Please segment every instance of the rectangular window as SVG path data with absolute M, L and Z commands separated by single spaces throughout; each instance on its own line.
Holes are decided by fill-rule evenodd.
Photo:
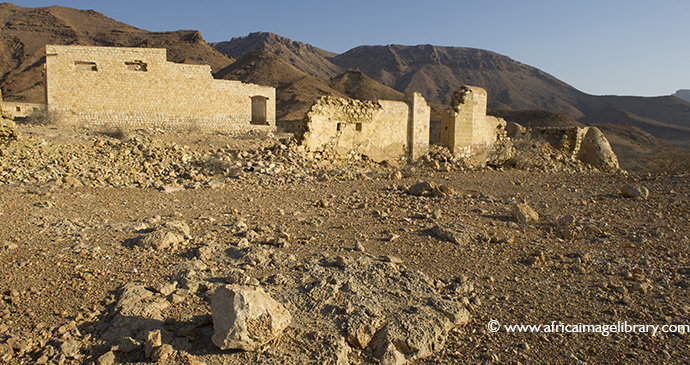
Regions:
M 136 60 L 132 62 L 125 62 L 125 64 L 128 70 L 133 71 L 139 71 L 146 72 L 147 70 L 147 64 L 142 61 Z
M 356 131 L 361 132 L 362 130 L 362 123 L 356 123 Z
M 75 61 L 75 66 L 77 70 L 82 71 L 98 71 L 96 63 L 94 62 Z
M 17 112 L 21 112 L 21 107 L 19 106 L 17 106 L 16 109 Z

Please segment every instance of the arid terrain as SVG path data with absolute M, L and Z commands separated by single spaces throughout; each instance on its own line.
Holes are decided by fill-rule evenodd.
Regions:
M 121 23 L 96 12 L 61 7 L 29 8 L 0 3 L 0 86 L 4 102 L 45 103 L 45 44 L 165 48 L 170 62 L 210 65 L 214 77 L 275 87 L 277 133 L 200 134 L 198 130 L 131 130 L 115 124 L 88 130 L 60 125 L 54 115 L 40 113 L 0 125 L 0 363 L 15 364 L 371 364 L 690 363 L 690 161 L 688 154 L 690 103 L 684 90 L 671 97 L 590 96 L 542 71 L 499 54 L 480 49 L 418 45 L 360 46 L 339 55 L 270 33 L 260 32 L 209 45 L 198 31 L 150 32 Z M 301 132 L 305 114 L 317 97 L 330 96 L 368 100 L 399 100 L 409 91 L 421 92 L 431 105 L 430 152 L 414 163 L 391 159 L 376 163 L 362 155 L 336 156 L 327 152 L 309 152 L 291 132 Z M 604 173 L 565 154 L 528 132 L 519 139 L 504 139 L 482 157 L 459 159 L 440 146 L 440 113 L 460 85 L 475 85 L 488 90 L 489 114 L 526 127 L 597 127 L 606 134 L 622 170 Z M 248 308 L 270 303 L 275 312 L 245 321 L 254 331 L 243 349 L 221 349 L 221 323 L 237 318 L 216 311 L 227 287 L 267 295 L 276 302 L 246 300 Z M 538 329 L 511 331 L 515 324 L 542 326 Z
M 489 321 L 511 324 L 606 324 L 690 325 L 688 244 L 690 187 L 687 175 L 643 175 L 596 172 L 572 163 L 535 164 L 533 168 L 466 169 L 437 149 L 416 165 L 331 160 L 328 156 L 304 153 L 290 138 L 266 136 L 202 136 L 165 132 L 110 136 L 105 134 L 20 124 L 20 139 L 0 144 L 0 217 L 3 223 L 0 229 L 0 359 L 7 363 L 137 363 L 157 360 L 168 363 L 209 364 L 375 363 L 386 359 L 375 346 L 384 323 L 397 323 L 419 330 L 419 338 L 395 347 L 414 363 L 684 363 L 690 359 L 687 333 L 526 333 L 488 332 Z M 210 340 L 214 330 L 209 300 L 217 287 L 229 283 L 261 287 L 290 311 L 293 321 L 281 335 L 257 352 L 218 349 Z M 144 236 L 173 225 L 189 227 L 168 247 L 142 244 Z M 365 318 L 377 334 L 368 346 L 352 340 L 352 324 Z M 523 223 L 514 218 L 514 205 L 524 201 L 540 215 L 536 222 Z M 626 184 L 645 186 L 650 192 L 647 200 L 624 197 L 620 188 Z M 165 350 L 147 354 L 146 334 L 159 329 Z M 429 320 L 434 308 L 456 306 L 441 312 L 455 320 L 441 325 Z M 125 308 L 139 315 L 124 316 Z M 138 297 L 126 289 L 139 288 Z M 422 180 L 430 190 L 418 189 Z

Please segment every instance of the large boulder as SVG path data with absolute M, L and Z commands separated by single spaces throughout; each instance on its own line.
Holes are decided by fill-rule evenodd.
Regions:
M 619 170 L 619 165 L 618 160 L 603 132 L 601 132 L 597 127 L 589 127 L 581 143 L 580 149 L 578 153 L 578 158 L 580 161 L 591 165 L 602 171 L 615 171 Z
M 292 319 L 288 310 L 282 305 L 273 299 L 259 287 L 238 286 L 227 285 L 218 288 L 212 297 L 211 302 L 212 314 L 215 332 L 212 338 L 213 343 L 221 349 L 239 349 L 247 351 L 254 351 L 259 350 L 261 346 L 278 337 L 281 333 L 290 323 Z

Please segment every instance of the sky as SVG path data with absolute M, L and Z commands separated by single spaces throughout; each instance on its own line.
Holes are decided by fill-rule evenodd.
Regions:
M 224 41 L 258 31 L 271 32 L 339 54 L 360 45 L 419 44 L 480 48 L 499 53 L 548 73 L 582 91 L 593 95 L 626 95 L 649 96 L 669 95 L 680 89 L 690 89 L 690 1 L 686 0 L 458 0 L 394 1 L 262 0 L 222 1 L 200 0 L 127 0 L 105 1 L 67 0 L 10 0 L 13 4 L 26 7 L 40 7 L 58 5 L 81 9 L 92 9 L 121 22 L 150 31 L 199 30 L 207 42 Z

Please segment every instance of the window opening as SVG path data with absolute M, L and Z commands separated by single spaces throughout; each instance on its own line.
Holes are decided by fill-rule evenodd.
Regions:
M 92 72 L 98 71 L 96 63 L 94 62 L 75 61 L 75 65 L 77 69 L 77 70 L 84 71 L 94 71 Z
M 145 62 L 138 60 L 136 60 L 132 62 L 125 62 L 125 64 L 128 70 L 133 71 L 139 71 L 146 72 L 147 70 L 147 63 L 143 63 Z

